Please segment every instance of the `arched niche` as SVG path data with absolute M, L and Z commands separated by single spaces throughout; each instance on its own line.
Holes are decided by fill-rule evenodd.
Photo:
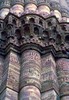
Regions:
M 65 42 L 69 44 L 69 36 L 68 34 L 65 38 Z
M 34 18 L 30 18 L 29 21 L 31 23 L 35 23 L 35 19 Z
M 34 27 L 34 33 L 37 35 L 39 35 L 39 28 L 38 27 Z

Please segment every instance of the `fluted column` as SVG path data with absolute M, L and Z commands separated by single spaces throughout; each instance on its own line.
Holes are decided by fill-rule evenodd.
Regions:
M 23 52 L 22 57 L 22 65 L 21 69 L 20 84 L 20 99 L 18 100 L 41 100 L 40 97 L 41 99 L 40 92 L 41 84 L 40 83 L 41 69 L 41 58 L 39 52 L 38 52 L 35 50 L 27 50 Z
M 58 90 L 59 90 L 57 78 L 56 71 L 56 63 L 52 54 L 49 54 L 42 56 L 42 70 L 41 79 L 42 87 L 41 91 L 42 93 L 41 97 L 42 99 L 40 100 L 57 100 L 57 97 L 59 97 L 58 93 L 59 94 Z
M 4 59 L 0 54 L 0 85 L 1 87 L 2 80 L 3 68 L 3 63 Z
M 11 52 L 7 54 L 3 63 L 4 64 L 3 73 L 2 80 L 2 84 L 0 88 L 0 100 L 18 100 L 18 96 L 19 84 L 20 68 L 20 65 L 19 56 L 15 53 L 11 51 L 9 51 Z
M 61 100 L 69 100 L 69 59 L 63 58 L 62 58 L 58 60 L 57 63 L 57 71 L 58 79 L 60 87 L 60 90 L 59 88 Z

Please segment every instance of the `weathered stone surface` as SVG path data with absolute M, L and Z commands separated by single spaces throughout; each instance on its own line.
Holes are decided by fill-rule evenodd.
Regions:
M 69 95 L 69 83 L 63 83 L 60 88 L 59 90 L 60 92 L 60 96 Z
M 61 58 L 63 59 L 58 60 L 57 63 L 57 73 L 59 84 L 62 85 L 64 83 L 69 82 L 69 59 Z
M 41 97 L 39 89 L 34 86 L 30 85 L 32 86 L 27 86 L 23 88 L 22 89 L 20 93 L 20 100 L 42 100 L 40 99 Z
M 18 93 L 8 88 L 7 88 L 1 93 L 0 98 L 0 100 L 18 100 Z
M 67 6 L 62 5 L 62 8 L 59 1 L 62 1 L 60 0 L 0 0 L 0 100 L 59 100 L 61 97 L 61 100 L 68 100 L 69 98 L 69 25 L 68 10 Z M 61 0 L 64 1 L 66 0 Z
M 58 90 L 58 82 L 56 72 L 56 63 L 52 55 L 50 54 L 51 55 L 47 55 L 43 57 L 42 58 L 42 72 L 41 76 L 42 88 L 44 87 L 43 84 L 45 83 L 47 86 L 46 90 L 54 88 L 56 91 L 56 89 L 57 87 L 57 92 Z M 55 85 L 53 83 L 57 84 L 56 85 L 56 88 L 55 87 Z M 46 84 L 46 82 L 47 82 L 47 83 Z M 48 85 L 48 83 L 49 83 L 49 84 Z
M 41 100 L 40 97 L 40 93 L 39 89 L 41 88 L 40 80 L 41 74 L 41 59 L 40 55 L 37 51 L 33 50 L 28 50 L 24 52 L 23 51 L 22 58 L 21 72 L 20 79 L 20 91 L 21 89 L 20 94 L 20 100 L 28 100 L 26 99 L 31 100 L 29 99 L 34 100 Z
M 2 79 L 3 71 L 4 63 L 3 65 L 4 59 L 1 55 L 0 57 L 0 85 L 1 87 Z
M 69 59 L 63 58 L 61 60 L 60 58 L 57 62 L 57 71 L 58 81 L 60 86 L 59 90 L 61 98 L 61 100 L 68 100 L 68 96 L 67 97 L 63 95 L 68 95 L 69 95 Z
M 56 63 L 52 55 L 50 54 L 48 55 L 44 55 L 42 58 L 42 72 L 41 76 L 42 90 L 41 88 L 42 94 L 42 99 L 40 100 L 57 100 L 57 94 L 59 90 L 57 77 L 56 72 Z M 56 91 L 56 92 L 55 93 L 55 91 Z
M 24 85 L 30 85 L 31 84 L 37 86 L 39 89 L 40 87 L 40 80 L 41 74 L 40 76 L 41 72 L 41 60 L 40 55 L 37 51 L 33 50 L 27 50 L 29 51 L 25 51 L 22 56 L 22 63 L 21 72 L 20 81 L 21 79 L 20 84 L 20 88 L 24 87 Z
M 5 57 L 3 65 L 3 72 L 2 79 L 2 83 L 0 88 L 0 92 L 1 92 L 6 88 L 7 80 L 8 73 L 9 61 L 9 54 Z
M 63 100 L 69 100 L 69 96 L 64 96 L 60 99 Z
M 42 82 L 41 86 L 42 84 L 41 89 L 41 93 L 46 92 L 52 90 L 56 90 L 54 91 L 58 94 L 59 93 L 59 89 L 58 86 L 54 81 L 50 80 L 48 81 Z
M 55 91 L 53 90 L 49 91 L 48 91 L 44 93 L 42 93 L 42 97 L 41 100 L 57 100 L 57 95 Z
M 16 100 L 19 98 L 17 97 L 16 99 L 15 95 L 16 93 L 18 97 L 18 93 L 17 93 L 19 90 L 19 83 L 20 69 L 20 62 L 19 57 L 16 53 L 12 52 L 10 52 L 6 57 L 4 61 L 4 66 L 2 78 L 2 83 L 0 89 L 1 94 L 3 94 L 3 92 L 4 92 L 6 96 L 3 97 L 5 97 L 5 100 Z M 11 96 L 9 98 L 7 97 L 9 94 L 9 92 Z M 8 87 L 9 88 L 11 89 L 6 89 L 6 90 L 4 89 Z M 0 99 L 3 100 L 4 100 L 4 99 Z
M 20 90 L 19 89 L 19 83 L 20 69 L 20 59 L 18 55 L 12 52 L 10 53 L 10 57 L 9 61 L 10 59 L 9 64 L 8 73 L 7 82 L 7 86 L 12 89 L 16 91 Z

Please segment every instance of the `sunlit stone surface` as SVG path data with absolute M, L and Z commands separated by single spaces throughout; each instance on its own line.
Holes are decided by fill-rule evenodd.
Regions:
M 5 8 L 4 8 L 0 10 L 0 18 L 3 19 L 4 19 L 9 12 L 9 9 Z
M 27 86 L 25 87 L 21 90 L 20 96 L 20 100 L 29 100 L 27 99 L 32 100 L 42 100 L 40 99 L 41 95 L 40 97 L 40 91 L 38 90 L 39 89 L 34 86 Z
M 34 4 L 27 4 L 25 7 L 25 12 L 35 12 L 37 8 L 38 7 Z
M 57 20 L 61 20 L 61 14 L 58 10 L 54 10 L 54 15 L 59 19 Z
M 24 7 L 21 5 L 17 4 L 13 6 L 10 10 L 10 12 L 18 16 L 21 16 L 24 11 Z
M 67 18 L 67 22 L 69 22 L 69 18 Z
M 43 13 L 48 14 L 46 15 L 50 14 L 50 8 L 49 7 L 45 5 L 42 5 L 38 7 L 38 10 L 40 14 Z
M 62 21 L 65 22 L 67 22 L 67 17 L 62 17 Z

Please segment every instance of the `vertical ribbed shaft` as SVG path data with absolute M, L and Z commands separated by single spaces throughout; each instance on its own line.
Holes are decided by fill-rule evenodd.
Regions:
M 60 88 L 59 91 L 60 89 L 60 94 L 61 100 L 69 100 L 69 59 L 63 58 L 62 58 L 58 60 L 57 63 L 57 71 L 58 79 L 60 87 Z
M 0 85 L 1 87 L 2 80 L 3 68 L 3 63 L 4 59 L 0 54 Z
M 22 57 L 22 65 L 21 69 L 20 84 L 20 99 L 18 100 L 41 100 L 40 97 L 40 90 L 41 84 L 40 83 L 41 69 L 41 58 L 39 52 L 38 52 L 35 50 L 25 50 L 27 51 L 23 52 Z
M 1 91 L 0 100 L 18 100 L 18 96 L 19 84 L 20 68 L 19 56 L 15 53 L 13 52 L 11 52 L 8 54 L 7 55 L 4 62 L 4 67 L 2 80 L 2 84 L 0 90 Z
M 56 64 L 54 59 L 52 55 L 50 54 L 48 55 L 46 55 L 42 57 L 42 72 L 41 77 L 42 75 L 41 79 L 42 85 L 42 89 L 41 90 L 42 94 L 41 98 L 43 98 L 40 100 L 57 100 L 58 92 L 58 84 L 56 72 Z

